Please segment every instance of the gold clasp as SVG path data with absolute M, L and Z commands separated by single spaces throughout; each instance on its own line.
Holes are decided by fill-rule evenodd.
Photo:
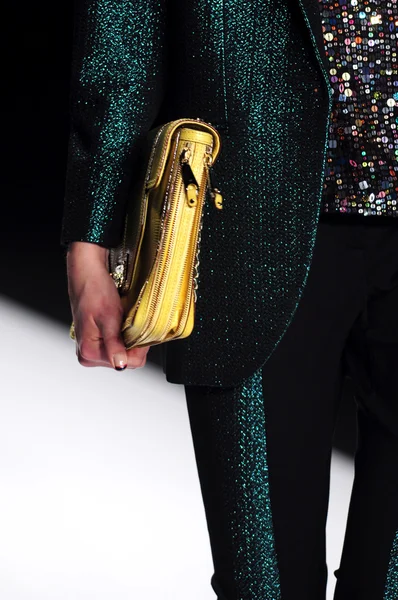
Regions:
M 190 146 L 188 142 L 186 142 L 186 144 L 182 151 L 180 160 L 182 164 L 188 163 L 191 156 L 191 151 Z
M 211 191 L 213 192 L 212 197 L 215 205 L 217 209 L 221 210 L 223 207 L 223 199 L 222 195 L 218 189 L 216 188 L 215 188 Z
M 192 207 L 197 205 L 198 191 L 198 189 L 196 185 L 192 183 L 191 183 L 186 187 L 187 201 L 189 206 Z
M 204 161 L 206 170 L 209 189 L 210 194 L 216 208 L 220 211 L 223 207 L 223 198 L 221 193 L 219 189 L 213 187 L 210 173 L 210 169 L 213 163 L 213 155 L 206 151 Z
M 181 153 L 180 157 L 181 171 L 183 181 L 186 192 L 187 202 L 188 206 L 193 207 L 197 205 L 198 199 L 198 195 L 199 187 L 194 174 L 190 165 L 189 160 L 191 156 L 191 151 L 189 142 L 187 142 Z

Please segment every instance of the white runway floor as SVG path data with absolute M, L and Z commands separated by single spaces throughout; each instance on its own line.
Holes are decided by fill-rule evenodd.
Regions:
M 167 383 L 159 368 L 149 365 L 140 370 L 119 373 L 106 369 L 85 369 L 78 364 L 67 328 L 0 298 L 1 379 L 0 383 L 0 599 L 8 600 L 215 600 L 210 584 L 212 565 L 182 386 Z M 329 600 L 335 580 L 333 572 L 338 566 L 352 477 L 352 463 L 336 452 L 333 459 L 332 486 L 328 526 Z

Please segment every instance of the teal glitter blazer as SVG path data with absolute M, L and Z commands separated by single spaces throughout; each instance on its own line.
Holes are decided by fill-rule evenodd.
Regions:
M 76 21 L 71 86 L 71 129 L 65 203 L 61 242 L 86 241 L 109 247 L 119 244 L 125 204 L 134 173 L 135 150 L 138 140 L 153 126 L 182 117 L 198 117 L 216 125 L 222 137 L 222 151 L 213 169 L 215 184 L 224 194 L 224 209 L 218 212 L 208 201 L 204 218 L 195 329 L 189 338 L 162 344 L 164 368 L 168 382 L 229 387 L 239 383 L 266 362 L 287 329 L 300 299 L 310 267 L 320 208 L 331 92 L 327 76 L 319 10 L 316 0 L 76 0 Z

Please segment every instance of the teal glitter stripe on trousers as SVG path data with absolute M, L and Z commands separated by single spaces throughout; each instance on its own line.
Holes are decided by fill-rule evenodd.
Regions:
M 385 590 L 383 600 L 397 600 L 398 596 L 398 530 L 396 533 L 391 551 L 390 560 L 387 574 Z
M 262 373 L 260 369 L 235 389 L 228 409 L 224 406 L 222 417 L 219 421 L 219 440 L 223 449 L 227 497 L 226 501 L 233 545 L 235 581 L 239 600 L 281 600 L 280 582 L 274 540 L 267 459 L 266 430 L 262 385 Z

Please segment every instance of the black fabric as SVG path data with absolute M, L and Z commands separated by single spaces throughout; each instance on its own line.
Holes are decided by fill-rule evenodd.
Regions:
M 356 474 L 335 600 L 383 600 L 386 575 L 395 533 L 398 528 L 398 383 L 396 367 L 398 352 L 398 229 L 396 225 L 360 224 L 335 219 L 320 221 L 313 262 L 307 285 L 297 312 L 285 336 L 263 369 L 264 410 L 266 415 L 269 475 L 275 538 L 283 600 L 325 600 L 327 570 L 325 559 L 325 527 L 328 507 L 330 462 L 333 433 L 340 400 L 343 377 L 348 374 L 354 382 L 358 407 L 359 442 L 356 457 Z M 215 425 L 210 404 L 218 403 L 217 419 L 222 419 L 223 409 L 233 398 L 232 388 L 213 388 L 205 386 L 185 386 L 190 421 L 210 536 L 215 568 L 212 584 L 220 600 L 237 600 L 233 571 L 233 555 L 223 508 L 222 490 L 224 485 L 214 444 Z
M 327 135 L 328 88 L 322 74 L 306 19 L 307 15 L 297 0 L 288 0 L 289 18 L 283 21 L 288 41 L 283 57 L 276 48 L 277 27 L 273 16 L 267 13 L 262 2 L 227 4 L 224 13 L 228 119 L 225 127 L 216 105 L 207 114 L 203 112 L 203 99 L 207 107 L 207 96 L 195 81 L 189 80 L 189 89 L 179 70 L 181 66 L 178 61 L 173 65 L 179 85 L 184 82 L 184 93 L 175 94 L 173 86 L 169 86 L 171 102 L 167 95 L 159 119 L 168 120 L 180 112 L 204 114 L 221 132 L 222 148 L 212 173 L 215 184 L 223 193 L 224 211 L 213 211 L 209 200 L 204 220 L 201 245 L 198 297 L 194 330 L 188 338 L 162 344 L 163 366 L 168 382 L 179 384 L 225 386 L 236 385 L 268 358 L 281 338 L 296 308 L 311 259 L 320 202 L 323 173 L 323 152 Z M 322 41 L 319 8 L 309 1 L 303 3 L 308 13 L 308 19 Z M 176 4 L 187 25 L 187 31 L 197 31 L 198 24 L 189 2 L 182 7 Z M 176 36 L 185 64 L 192 50 L 191 35 L 180 39 Z M 283 73 L 280 60 L 289 62 L 285 80 L 269 84 L 275 77 L 274 69 Z M 212 98 L 220 97 L 220 78 L 212 75 L 209 81 L 214 88 L 209 92 Z M 277 1 L 280 10 L 273 11 L 280 20 L 286 3 Z M 273 118 L 276 106 L 283 109 L 276 122 Z M 202 45 L 212 47 L 214 40 L 206 39 Z M 258 117 L 259 113 L 267 116 L 262 123 Z M 192 103 L 188 109 L 186 103 L 188 96 Z M 269 57 L 277 60 L 268 66 Z M 272 152 L 270 146 L 272 140 L 276 143 Z M 204 66 L 195 62 L 201 71 Z M 284 131 L 279 140 L 277 134 Z

